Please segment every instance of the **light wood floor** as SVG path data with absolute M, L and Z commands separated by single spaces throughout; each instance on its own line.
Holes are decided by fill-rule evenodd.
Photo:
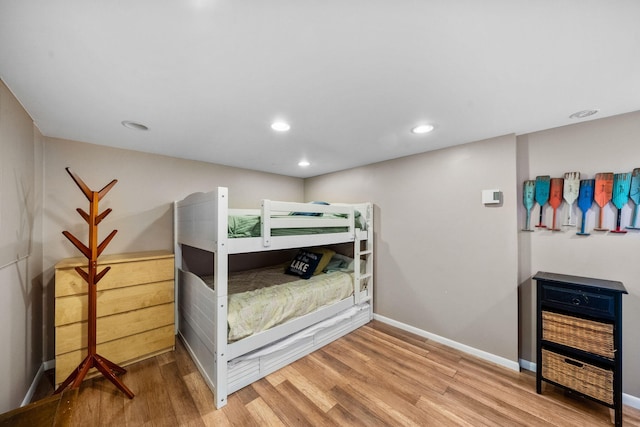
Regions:
M 378 322 L 374 321 L 360 329 L 230 396 L 226 407 L 216 411 L 212 395 L 180 341 L 175 351 L 129 366 L 123 380 L 137 395 L 130 401 L 105 379 L 88 380 L 81 386 L 72 415 L 72 425 L 85 426 L 259 426 L 383 425 L 554 426 L 611 426 L 612 411 L 599 404 L 567 394 L 548 384 L 543 385 L 543 395 L 536 395 L 534 374 L 528 372 L 518 373 L 480 360 L 444 346 Z M 640 426 L 640 410 L 624 406 L 624 422 L 626 426 Z

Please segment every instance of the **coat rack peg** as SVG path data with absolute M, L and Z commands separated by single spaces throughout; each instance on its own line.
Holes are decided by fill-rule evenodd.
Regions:
M 93 193 L 90 189 L 84 182 L 81 178 L 71 171 L 69 167 L 65 168 L 65 169 L 71 177 L 76 184 L 91 203 L 92 197 L 92 193 Z
M 84 211 L 83 209 L 79 208 L 76 209 L 76 210 L 80 215 L 88 224 L 89 221 L 89 214 Z
M 126 373 L 125 369 L 101 356 L 96 352 L 97 340 L 96 326 L 97 322 L 97 284 L 111 268 L 107 266 L 101 272 L 97 272 L 97 259 L 118 231 L 114 229 L 99 245 L 97 241 L 98 231 L 96 226 L 111 212 L 110 208 L 99 214 L 98 203 L 118 181 L 113 180 L 98 192 L 92 191 L 79 176 L 72 172 L 69 167 L 65 169 L 90 202 L 89 214 L 78 207 L 77 211 L 89 225 L 89 244 L 85 245 L 68 231 L 63 231 L 63 235 L 88 259 L 87 272 L 76 266 L 76 272 L 88 283 L 88 353 L 85 359 L 78 366 L 60 385 L 53 394 L 61 393 L 66 387 L 78 388 L 89 370 L 94 367 L 109 380 L 130 399 L 134 397 L 134 393 L 124 385 L 117 375 Z
M 104 187 L 98 192 L 99 198 L 100 199 L 102 199 L 110 190 L 117 182 L 118 181 L 114 179 L 108 184 Z
M 88 273 L 87 273 L 79 267 L 76 267 L 75 270 L 84 280 L 88 282 L 89 280 L 89 278 Z
M 110 242 L 113 238 L 117 232 L 117 230 L 113 230 L 98 247 L 97 250 L 97 256 L 99 256 Z
M 95 284 L 97 284 L 102 278 L 110 269 L 112 267 L 108 266 L 100 272 L 101 273 L 96 274 L 95 280 Z
M 91 256 L 91 252 L 90 248 L 86 246 L 68 231 L 63 231 L 63 235 L 69 239 L 74 245 L 79 250 L 86 256 L 84 257 L 90 258 Z
M 96 226 L 113 210 L 110 208 L 108 208 L 101 214 L 97 217 L 96 218 L 95 224 Z

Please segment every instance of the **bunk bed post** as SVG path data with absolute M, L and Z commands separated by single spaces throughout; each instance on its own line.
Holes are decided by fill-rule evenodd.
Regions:
M 214 334 L 215 352 L 215 379 L 214 377 L 216 408 L 226 405 L 228 392 L 227 365 L 228 356 L 227 345 L 227 335 L 228 273 L 228 188 L 218 187 L 216 192 L 215 205 L 215 211 L 218 219 L 214 239 L 216 247 L 214 254 L 214 284 L 216 303 L 214 308 L 215 328 Z
M 180 319 L 179 314 L 179 278 L 180 270 L 182 267 L 182 254 L 181 247 L 178 241 L 178 201 L 173 201 L 173 234 L 174 256 L 174 334 L 178 336 Z
M 261 234 L 263 242 L 263 247 L 269 247 L 271 243 L 270 239 L 271 237 L 271 200 L 262 200 L 261 207 Z
M 356 236 L 355 219 L 355 210 L 353 206 L 351 206 L 349 210 L 349 226 L 348 230 L 349 234 L 354 235 L 354 241 Z

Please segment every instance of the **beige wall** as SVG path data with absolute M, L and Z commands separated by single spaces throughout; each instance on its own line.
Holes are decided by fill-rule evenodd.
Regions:
M 375 313 L 468 346 L 514 361 L 518 361 L 517 296 L 517 261 L 516 138 L 512 135 L 403 158 L 309 179 L 305 183 L 306 200 L 353 201 L 372 201 L 375 205 Z M 504 203 L 497 207 L 486 207 L 481 202 L 481 190 L 498 188 L 504 192 Z
M 171 202 L 197 191 L 208 191 L 217 186 L 227 186 L 230 190 L 230 206 L 242 208 L 258 207 L 262 198 L 303 201 L 303 181 L 299 179 L 223 166 L 108 148 L 90 144 L 43 137 L 34 126 L 32 120 L 5 86 L 0 81 L 0 139 L 1 147 L 0 192 L 2 205 L 16 208 L 1 210 L 0 223 L 2 230 L 0 247 L 8 249 L 2 253 L 17 255 L 6 260 L 9 264 L 0 269 L 0 322 L 6 327 L 0 328 L 0 341 L 6 344 L 0 354 L 0 375 L 3 379 L 0 389 L 0 413 L 19 406 L 43 361 L 53 359 L 54 264 L 64 257 L 78 256 L 77 250 L 60 232 L 68 230 L 86 242 L 86 224 L 76 212 L 76 208 L 88 209 L 88 203 L 64 169 L 68 166 L 82 178 L 91 189 L 98 190 L 115 178 L 118 182 L 101 203 L 101 211 L 110 207 L 114 210 L 100 225 L 100 240 L 115 228 L 119 231 L 104 253 L 113 253 L 160 249 L 173 250 Z M 23 247 L 27 248 L 29 256 L 23 257 Z
M 53 337 L 53 286 L 54 266 L 61 259 L 72 256 L 79 256 L 79 252 L 61 233 L 66 229 L 86 243 L 87 223 L 76 213 L 76 208 L 88 209 L 88 202 L 64 169 L 69 166 L 92 190 L 97 191 L 114 179 L 119 181 L 100 203 L 100 211 L 109 208 L 114 209 L 99 226 L 100 241 L 116 228 L 118 232 L 103 254 L 163 249 L 173 250 L 173 216 L 171 203 L 193 192 L 209 191 L 218 186 L 229 187 L 230 206 L 240 208 L 259 208 L 261 199 L 303 201 L 303 180 L 299 179 L 200 162 L 184 160 L 66 140 L 47 138 L 45 143 L 44 250 L 44 263 L 46 326 L 45 359 L 54 358 Z
M 41 136 L 29 116 L 4 84 L 0 80 L 0 326 L 0 341 L 2 345 L 0 359 L 0 413 L 19 406 L 42 362 L 42 244 L 41 240 L 42 222 L 41 200 L 42 164 Z
M 101 239 L 112 229 L 120 230 L 105 253 L 173 248 L 171 202 L 195 191 L 207 191 L 216 186 L 229 186 L 232 207 L 256 207 L 262 197 L 283 200 L 373 201 L 376 215 L 376 313 L 469 346 L 515 361 L 518 357 L 535 362 L 532 275 L 540 269 L 623 281 L 631 294 L 624 297 L 624 392 L 640 397 L 640 372 L 635 362 L 640 356 L 640 343 L 635 325 L 640 321 L 640 268 L 637 260 L 639 232 L 623 235 L 597 234 L 581 239 L 572 231 L 520 233 L 524 217 L 521 198 L 522 180 L 546 173 L 557 177 L 568 171 L 579 170 L 588 178 L 601 171 L 624 172 L 639 166 L 640 112 L 519 136 L 507 136 L 375 164 L 306 180 L 98 146 L 90 144 L 42 137 L 26 113 L 4 85 L 0 84 L 0 152 L 16 155 L 16 160 L 0 163 L 2 202 L 22 206 L 27 218 L 29 257 L 0 268 L 0 323 L 0 341 L 6 344 L 0 354 L 0 412 L 19 405 L 42 360 L 53 359 L 53 265 L 64 257 L 77 256 L 77 251 L 60 233 L 67 229 L 81 238 L 87 227 L 74 209 L 87 207 L 87 202 L 63 168 L 70 166 L 92 189 L 99 189 L 114 178 L 119 180 L 100 206 L 114 210 L 101 224 Z M 480 203 L 481 189 L 500 188 L 504 193 L 504 204 L 487 208 Z M 10 247 L 15 241 L 0 234 L 0 247 Z M 20 177 L 7 172 L 6 164 L 19 165 Z M 593 208 L 588 215 L 591 229 L 598 213 Z M 623 218 L 628 224 L 632 206 L 625 207 Z M 17 197 L 17 188 L 22 188 L 27 197 Z M 613 221 L 614 210 L 607 210 L 608 221 Z
M 624 392 L 640 398 L 640 334 L 640 265 L 637 258 L 640 253 L 640 232 L 632 231 L 626 234 L 615 234 L 592 231 L 589 237 L 576 236 L 575 229 L 566 229 L 562 232 L 537 231 L 533 233 L 519 232 L 521 270 L 519 274 L 522 312 L 521 317 L 522 338 L 521 357 L 535 362 L 535 321 L 533 317 L 535 292 L 528 278 L 538 271 L 545 271 L 622 281 L 630 294 L 623 296 L 623 352 Z M 519 198 L 521 194 L 522 179 L 533 179 L 538 175 L 548 175 L 561 178 L 565 172 L 580 171 L 583 178 L 593 178 L 597 172 L 629 172 L 640 166 L 640 112 L 627 114 L 525 135 L 518 137 L 518 156 L 520 165 L 524 165 L 519 172 Z M 588 230 L 592 230 L 599 216 L 599 208 L 594 204 L 587 216 Z M 610 228 L 614 228 L 616 211 L 610 203 L 605 212 L 605 223 Z M 623 224 L 628 225 L 633 206 L 630 202 L 623 210 Z M 519 228 L 523 227 L 525 212 L 520 203 L 518 216 Z M 544 212 L 547 225 L 551 222 L 552 210 L 547 206 Z M 533 211 L 537 223 L 539 208 L 537 204 Z

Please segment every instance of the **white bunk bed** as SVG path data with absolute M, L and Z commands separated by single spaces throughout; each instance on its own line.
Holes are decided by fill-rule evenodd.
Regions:
M 214 192 L 196 193 L 174 204 L 176 272 L 176 328 L 185 343 L 186 347 L 215 396 L 216 406 L 220 408 L 226 404 L 228 395 L 369 322 L 373 316 L 373 209 L 370 203 L 329 205 L 262 200 L 261 210 L 236 210 L 228 208 L 228 189 L 219 186 Z M 236 254 L 344 244 L 353 245 L 353 294 L 335 303 L 321 307 L 312 312 L 237 341 L 228 342 L 228 326 L 227 322 L 229 255 Z M 213 270 L 213 289 L 206 284 L 201 277 L 188 271 L 183 258 L 184 245 L 209 252 Z M 228 218 L 232 215 L 259 215 L 260 237 L 229 238 L 228 233 Z M 310 224 L 325 231 L 319 234 L 290 235 L 292 229 L 307 233 Z M 284 230 L 287 235 L 277 235 Z

